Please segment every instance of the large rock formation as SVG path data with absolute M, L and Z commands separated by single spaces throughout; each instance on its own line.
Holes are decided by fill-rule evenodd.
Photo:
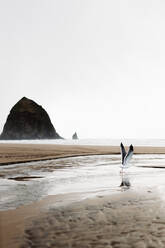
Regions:
M 72 139 L 77 140 L 78 138 L 76 131 L 72 136 Z
M 0 137 L 0 139 L 8 140 L 33 139 L 57 139 L 61 138 L 57 132 L 52 124 L 50 119 L 46 111 L 39 105 L 33 101 L 25 97 L 22 98 L 22 99 L 15 104 L 11 110 L 9 116 L 8 114 L 7 120 L 4 126 L 3 131 Z

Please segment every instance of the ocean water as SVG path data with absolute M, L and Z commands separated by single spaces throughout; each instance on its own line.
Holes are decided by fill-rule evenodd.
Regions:
M 52 144 L 71 145 L 91 145 L 110 146 L 119 146 L 122 141 L 124 145 L 128 145 L 132 144 L 135 146 L 150 146 L 161 147 L 165 146 L 165 139 L 84 139 L 74 140 L 70 139 L 60 140 L 56 139 L 48 140 L 44 139 L 46 140 L 11 140 L 5 141 L 1 140 L 0 143 L 7 143 L 26 144 Z

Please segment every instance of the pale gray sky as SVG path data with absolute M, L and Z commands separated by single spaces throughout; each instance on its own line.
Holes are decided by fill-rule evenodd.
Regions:
M 165 138 L 165 119 L 164 115 L 165 97 L 165 0 L 13 0 L 0 0 L 0 80 L 1 84 L 0 99 L 1 110 L 0 115 L 0 125 L 1 131 L 10 109 L 18 100 L 24 96 L 34 100 L 43 106 L 48 113 L 57 131 L 66 138 L 70 138 L 75 130 L 81 138 Z

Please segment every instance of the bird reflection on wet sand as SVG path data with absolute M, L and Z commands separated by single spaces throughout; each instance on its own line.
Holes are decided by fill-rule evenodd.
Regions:
M 122 173 L 121 176 L 121 182 L 120 187 L 125 190 L 129 189 L 131 186 L 130 180 L 127 174 Z

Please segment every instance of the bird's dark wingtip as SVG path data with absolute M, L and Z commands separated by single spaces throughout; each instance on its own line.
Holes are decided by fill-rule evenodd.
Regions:
M 133 152 L 134 149 L 132 144 L 131 143 L 130 148 Z

